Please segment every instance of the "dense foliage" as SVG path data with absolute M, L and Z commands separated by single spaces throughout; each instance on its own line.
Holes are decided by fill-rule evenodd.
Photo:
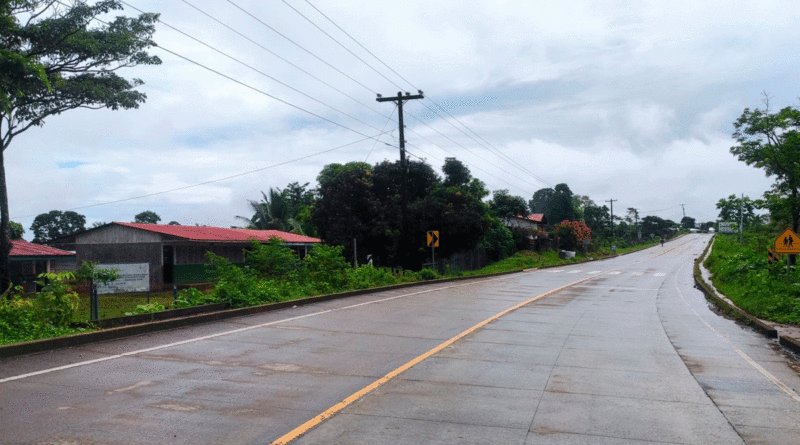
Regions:
M 159 57 L 149 55 L 146 51 L 156 43 L 151 39 L 159 15 L 146 13 L 135 17 L 108 17 L 111 13 L 123 9 L 120 0 L 101 0 L 94 2 L 67 2 L 32 0 L 0 0 L 0 127 L 0 289 L 6 289 L 10 282 L 8 259 L 12 246 L 9 237 L 9 210 L 4 161 L 4 152 L 17 136 L 33 127 L 41 126 L 48 117 L 79 108 L 92 108 L 129 109 L 136 108 L 145 101 L 147 95 L 135 89 L 144 83 L 138 79 L 126 79 L 119 74 L 121 68 L 160 63 Z
M 0 344 L 5 344 L 66 335 L 82 331 L 82 329 L 72 327 L 72 317 L 78 306 L 78 295 L 70 287 L 69 282 L 75 280 L 75 274 L 68 272 L 62 273 L 48 273 L 40 275 L 41 280 L 37 282 L 43 289 L 33 298 L 25 298 L 20 287 L 10 288 L 3 297 L 9 297 L 0 299 Z
M 761 318 L 783 323 L 800 323 L 800 275 L 793 265 L 788 276 L 785 259 L 769 265 L 766 249 L 773 244 L 776 233 L 765 228 L 757 231 L 745 232 L 742 245 L 738 243 L 738 237 L 719 235 L 715 239 L 712 251 L 704 264 L 712 273 L 712 281 L 715 287 L 739 307 Z
M 86 230 L 85 227 L 86 221 L 85 216 L 72 211 L 65 211 L 53 210 L 49 212 L 41 214 L 35 217 L 30 229 L 34 236 L 33 243 L 45 243 L 60 237 L 79 233 Z

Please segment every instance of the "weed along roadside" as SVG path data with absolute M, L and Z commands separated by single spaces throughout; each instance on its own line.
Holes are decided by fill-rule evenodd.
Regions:
M 317 246 L 302 260 L 277 243 L 263 244 L 255 243 L 246 256 L 247 264 L 243 267 L 232 264 L 228 260 L 208 254 L 217 280 L 215 285 L 208 293 L 192 288 L 181 290 L 169 310 L 108 319 L 101 321 L 96 325 L 62 323 L 63 327 L 58 330 L 39 330 L 39 338 L 32 338 L 37 332 L 26 327 L 26 323 L 35 327 L 47 326 L 46 322 L 34 318 L 47 310 L 35 309 L 32 303 L 22 323 L 9 323 L 6 319 L 11 318 L 12 312 L 25 299 L 16 299 L 4 305 L 0 317 L 4 346 L 0 346 L 0 357 L 7 357 L 114 339 L 291 307 L 353 296 L 373 292 L 421 285 L 483 278 L 519 272 L 526 270 L 572 264 L 602 259 L 643 249 L 655 245 L 650 243 L 619 250 L 616 255 L 606 252 L 594 252 L 591 257 L 582 254 L 567 260 L 560 259 L 556 251 L 540 253 L 523 251 L 477 271 L 442 276 L 432 269 L 394 274 L 389 269 L 381 269 L 366 265 L 353 268 L 345 262 L 341 254 L 341 247 Z M 77 293 L 65 290 L 66 295 L 73 315 L 77 308 Z M 20 332 L 25 333 L 25 338 L 11 336 Z
M 702 255 L 695 260 L 694 276 L 697 286 L 713 304 L 730 316 L 751 326 L 756 330 L 769 338 L 777 338 L 782 346 L 796 353 L 800 353 L 800 327 L 797 323 L 800 307 L 798 300 L 796 279 L 786 283 L 786 268 L 768 264 L 765 246 L 761 246 L 762 256 L 755 246 L 762 245 L 765 238 L 763 233 L 751 233 L 745 235 L 745 241 L 740 245 L 737 240 L 727 236 L 719 235 L 712 238 Z

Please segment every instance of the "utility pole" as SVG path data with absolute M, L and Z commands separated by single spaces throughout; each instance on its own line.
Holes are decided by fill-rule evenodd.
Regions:
M 611 199 L 609 200 L 604 201 L 606 202 L 610 202 L 611 225 L 611 229 L 612 239 L 615 238 L 614 230 L 613 217 L 613 202 L 619 200 Z
M 743 242 L 743 212 L 744 196 L 742 193 L 742 198 L 740 202 L 740 214 L 739 235 L 739 241 L 741 245 Z
M 683 218 L 685 218 L 686 217 L 685 212 L 685 204 L 680 204 L 683 210 Z
M 401 183 L 401 229 L 399 250 L 401 262 L 405 260 L 406 231 L 407 221 L 406 215 L 407 213 L 407 166 L 405 148 L 403 113 L 403 101 L 420 99 L 424 98 L 423 92 L 419 89 L 417 95 L 412 95 L 406 91 L 404 96 L 402 92 L 398 92 L 396 97 L 383 97 L 378 93 L 376 101 L 381 102 L 391 101 L 396 103 L 398 108 L 399 126 L 399 144 L 402 176 Z

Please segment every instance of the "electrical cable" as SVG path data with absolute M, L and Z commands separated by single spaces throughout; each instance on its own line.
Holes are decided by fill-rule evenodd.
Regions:
M 374 94 L 378 94 L 375 91 L 332 65 L 294 41 L 290 39 L 286 36 L 264 22 L 251 13 L 230 0 L 226 0 L 226 1 L 252 18 L 296 46 L 323 63 Z
M 366 65 L 382 77 L 397 87 L 402 89 L 402 87 L 390 79 L 373 67 L 328 33 L 320 27 L 305 15 L 301 12 L 288 3 L 286 0 L 281 1 L 302 17 L 321 32 L 327 36 L 348 52 L 360 61 Z
M 319 100 L 301 91 L 254 67 L 218 49 L 183 31 L 165 22 L 159 18 L 158 21 L 165 26 L 226 57 L 278 83 L 283 86 L 292 90 L 314 101 L 335 111 L 375 130 L 379 131 L 381 130 L 349 114 Z M 145 12 L 135 7 L 122 0 L 121 3 L 143 13 Z
M 223 22 L 196 6 L 190 3 L 186 0 L 181 0 L 189 6 L 224 27 L 240 36 L 277 58 L 314 79 L 342 95 L 384 117 L 388 117 L 376 108 L 371 107 L 352 96 L 344 92 L 290 61 L 245 35 L 229 25 Z
M 397 104 L 394 109 L 392 111 L 389 117 L 383 127 L 382 131 L 385 131 L 386 127 L 391 120 L 391 118 L 394 114 L 394 111 L 398 109 Z M 378 141 L 377 138 L 373 143 L 372 147 L 371 148 L 366 157 L 364 162 L 368 162 L 367 161 L 374 149 Z
M 137 196 L 99 203 L 81 206 L 68 209 L 66 211 L 71 211 L 114 204 L 129 201 L 150 197 L 173 192 L 180 191 L 205 185 L 229 180 L 259 172 L 285 165 L 327 153 L 359 143 L 371 139 L 376 139 L 387 132 L 385 132 L 374 136 L 367 137 L 352 142 L 318 152 L 267 166 L 228 176 L 180 187 Z M 37 216 L 35 215 L 27 215 L 23 216 L 17 216 L 12 219 L 22 219 Z
M 484 142 L 485 145 L 456 126 L 443 117 L 443 120 L 477 143 L 495 154 L 503 160 L 511 164 L 527 174 L 531 176 L 541 183 L 553 187 L 550 183 L 532 172 L 507 155 L 480 136 L 462 122 L 456 118 L 443 107 L 435 101 L 429 96 L 425 96 L 428 100 L 443 111 L 454 120 Z M 314 5 L 308 0 L 303 0 L 307 3 L 315 10 L 354 42 L 396 75 L 415 89 L 420 90 L 420 89 L 393 69 L 380 58 L 367 48 Z M 292 6 L 288 4 L 286 0 L 282 1 L 338 44 L 353 54 L 350 50 L 346 48 L 343 44 L 315 24 L 307 17 Z M 377 70 L 364 60 L 355 56 L 369 67 L 378 73 Z M 436 115 L 442 117 L 436 110 L 427 108 Z M 393 84 L 401 89 L 403 88 L 387 78 Z M 416 119 L 423 124 L 428 124 L 411 115 Z M 380 73 L 382 77 L 386 78 Z
M 437 130 L 425 122 L 417 118 L 412 114 L 413 115 L 409 115 L 424 125 L 428 127 L 432 130 L 436 132 L 442 136 L 449 140 L 453 143 L 459 146 L 471 154 L 479 158 L 480 159 L 496 168 L 501 169 L 500 167 L 492 163 L 483 157 L 472 151 L 466 148 L 466 147 L 450 138 Z M 262 21 L 256 18 L 254 15 L 247 11 L 242 8 L 236 4 L 229 0 L 227 1 L 250 16 L 258 21 L 263 25 L 272 30 L 291 42 L 297 44 L 287 37 L 282 34 L 279 33 L 271 27 Z M 444 151 L 448 153 L 453 154 L 455 157 L 455 154 L 449 151 L 444 149 L 430 140 L 431 139 L 426 138 L 418 133 L 412 130 L 408 130 L 418 135 L 430 143 L 438 147 Z M 299 11 L 284 1 L 287 5 L 288 6 L 301 16 L 308 21 L 313 24 L 309 18 L 304 15 Z M 508 172 L 507 173 L 509 174 L 517 179 L 518 179 L 531 185 L 536 185 L 526 180 L 512 173 Z M 340 45 L 344 47 L 344 46 L 333 37 L 329 34 L 324 31 L 317 26 L 318 29 L 324 33 L 330 38 Z M 342 112 L 342 114 L 344 114 L 366 125 L 367 125 L 376 130 L 379 130 L 375 127 L 365 123 Z M 376 70 L 374 68 L 365 61 L 363 59 L 359 58 L 359 60 L 367 65 L 374 70 Z M 187 3 L 187 5 L 194 7 L 194 6 L 189 3 L 185 0 L 181 0 L 185 3 Z M 196 9 L 201 12 L 208 16 L 208 14 L 207 14 L 195 7 L 195 9 Z M 204 44 L 205 45 L 204 43 L 199 41 L 199 40 L 192 38 L 197 41 Z M 481 169 L 477 167 L 475 168 L 478 168 L 480 170 L 485 172 L 486 171 Z M 215 19 L 214 20 L 220 23 L 222 23 Z M 507 183 L 509 182 L 507 182 L 503 180 L 503 182 Z M 231 28 L 226 25 L 225 26 L 229 28 Z M 400 86 L 395 84 L 397 86 L 400 88 Z M 458 128 L 454 126 L 454 128 L 458 129 Z M 250 66 L 245 64 L 245 66 Z M 273 80 L 278 80 L 273 78 Z M 299 92 L 302 94 L 305 94 L 301 92 Z M 493 175 L 491 175 L 494 177 L 497 177 Z M 450 125 L 453 125 L 451 122 Z M 323 104 L 327 106 L 329 105 Z M 542 181 L 540 180 L 540 182 L 544 182 Z M 303 48 L 304 50 L 306 49 L 304 48 Z M 307 52 L 309 51 L 307 50 L 306 50 Z M 279 83 L 281 82 L 279 81 L 278 81 Z M 475 139 L 473 138 L 472 138 L 473 140 Z M 373 147 L 374 149 L 374 144 Z M 371 153 L 372 149 L 370 152 Z
M 510 183 L 507 181 L 477 166 L 472 167 L 502 182 L 510 186 L 527 194 L 534 195 L 528 191 L 523 189 L 520 187 Z M 406 145 L 412 146 L 418 150 L 422 151 L 421 147 L 416 146 L 413 144 L 406 142 Z M 444 161 L 439 160 L 443 163 Z M 434 159 L 438 159 L 434 157 Z

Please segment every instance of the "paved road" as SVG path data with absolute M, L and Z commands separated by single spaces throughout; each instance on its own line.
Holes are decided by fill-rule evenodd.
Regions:
M 264 444 L 287 441 L 300 444 L 653 444 L 800 444 L 800 379 L 770 341 L 711 312 L 690 278 L 692 262 L 701 252 L 709 237 L 693 235 L 642 252 L 604 261 L 499 277 L 383 292 L 174 331 L 0 361 L 0 442 L 35 444 Z M 351 403 L 339 403 L 360 392 L 368 392 Z M 325 418 L 310 428 L 300 426 L 320 416 Z

